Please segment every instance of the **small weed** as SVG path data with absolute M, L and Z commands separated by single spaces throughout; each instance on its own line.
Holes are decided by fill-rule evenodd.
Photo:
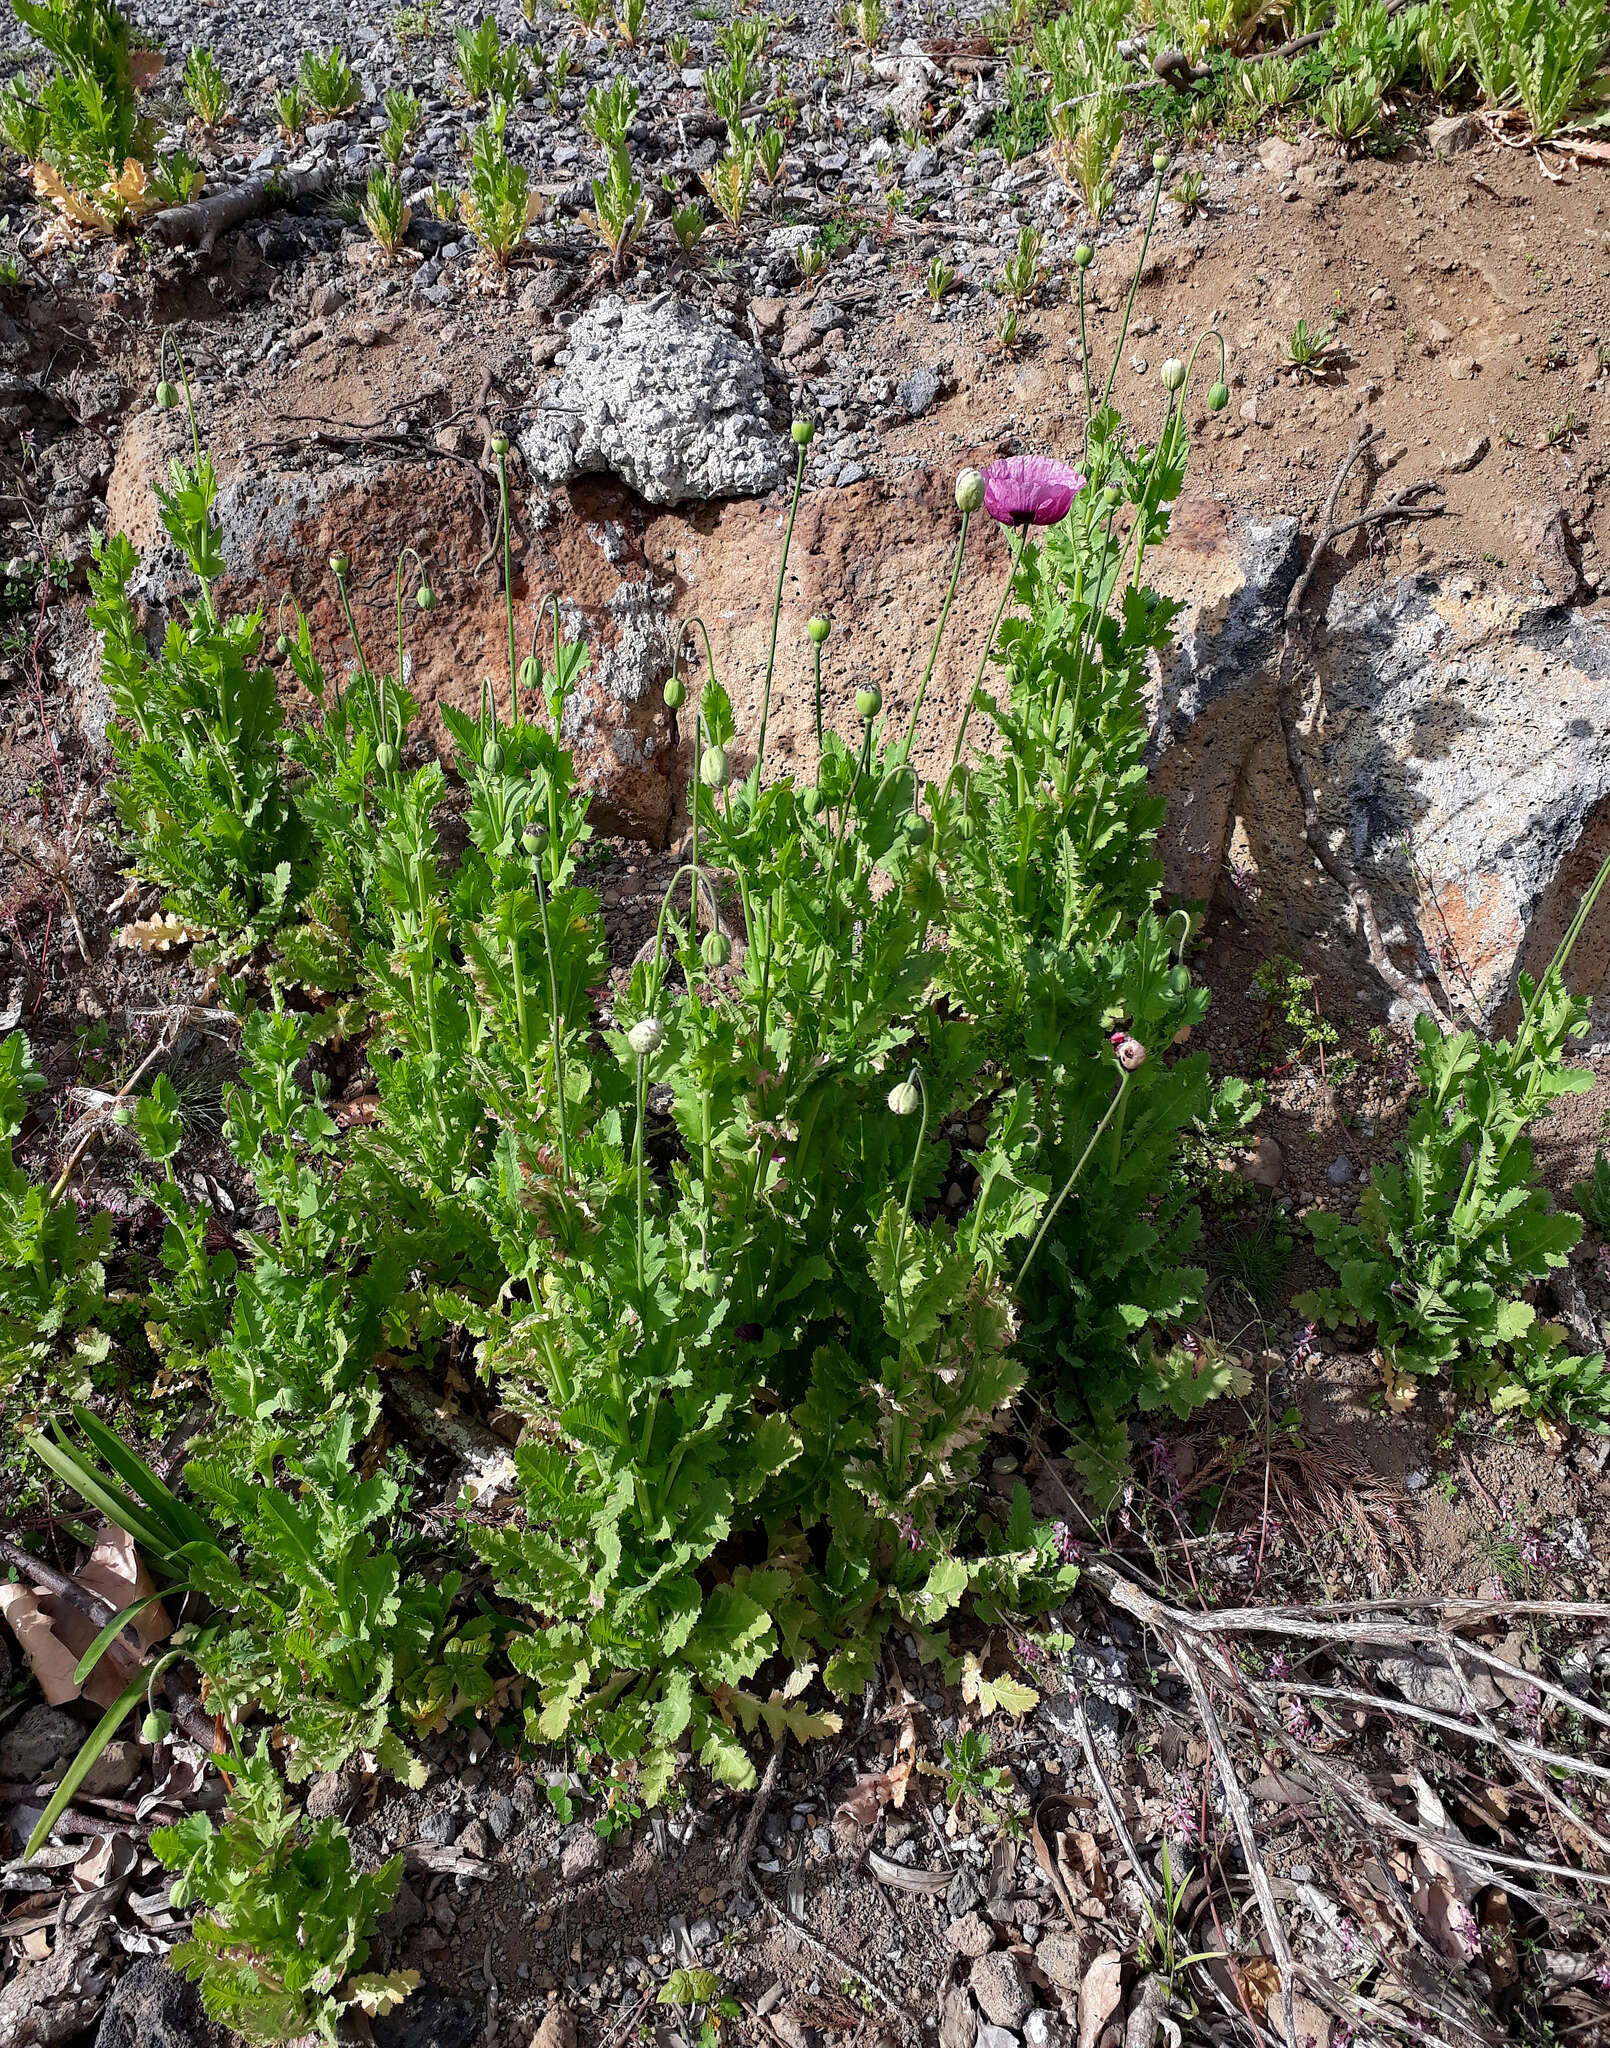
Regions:
M 213 53 L 201 45 L 191 50 L 184 72 L 183 88 L 186 101 L 197 122 L 209 131 L 222 125 L 229 115 L 230 97 L 227 81 Z
M 1299 376 L 1315 379 L 1321 378 L 1327 373 L 1334 348 L 1334 330 L 1310 329 L 1305 319 L 1299 318 L 1285 347 L 1283 361 L 1286 367 Z
M 358 217 L 381 248 L 394 256 L 402 245 L 412 218 L 412 210 L 405 198 L 394 171 L 384 164 L 371 167 Z
M 307 102 L 327 118 L 337 117 L 356 105 L 360 97 L 358 81 L 340 45 L 325 52 L 310 51 L 303 56 L 300 72 L 300 85 Z
M 930 298 L 936 305 L 943 300 L 955 284 L 956 271 L 942 256 L 936 255 L 931 261 L 924 277 L 924 286 Z

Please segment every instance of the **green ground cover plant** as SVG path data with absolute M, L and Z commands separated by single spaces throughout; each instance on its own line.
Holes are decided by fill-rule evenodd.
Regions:
M 357 1876 L 339 1823 L 303 1819 L 285 1789 L 356 1758 L 416 1783 L 422 1734 L 482 1714 L 533 1746 L 571 1739 L 610 1759 L 639 1807 L 666 1796 L 691 1759 L 734 1788 L 756 1781 L 749 1737 L 830 1733 L 896 1629 L 968 1697 L 1019 1712 L 1037 1696 L 1008 1666 L 1011 1643 L 1076 1581 L 1061 1532 L 994 1481 L 992 1452 L 1030 1394 L 1104 1507 L 1121 1493 L 1136 1418 L 1186 1416 L 1247 1378 L 1206 1334 L 1190 1151 L 1237 1113 L 1188 1039 L 1208 1005 L 1190 970 L 1191 917 L 1161 901 L 1143 685 L 1179 611 L 1144 578 L 1187 475 L 1187 398 L 1205 347 L 1209 411 L 1227 405 L 1222 342 L 1215 333 L 1162 366 L 1143 421 L 1124 418 L 1086 356 L 1077 461 L 1021 456 L 957 478 L 953 581 L 907 709 L 864 680 L 840 728 L 822 695 L 832 624 L 806 627 L 821 762 L 809 780 L 767 756 L 785 576 L 813 428 L 803 420 L 758 718 L 744 730 L 709 655 L 665 686 L 689 759 L 689 855 L 660 902 L 655 942 L 614 982 L 603 907 L 589 885 L 590 805 L 564 731 L 590 658 L 552 607 L 508 619 L 507 668 L 446 721 L 448 759 L 411 746 L 406 627 L 437 604 L 411 552 L 395 568 L 396 645 L 375 665 L 348 604 L 352 562 L 329 561 L 347 638 L 322 652 L 294 607 L 271 645 L 263 617 L 222 610 L 218 487 L 179 364 L 157 399 L 189 414 L 192 441 L 158 489 L 159 517 L 194 586 L 154 649 L 134 615 L 135 550 L 115 535 L 99 545 L 90 587 L 117 719 L 115 801 L 134 870 L 211 943 L 240 1048 L 219 1129 L 257 1204 L 223 1250 L 180 1175 L 185 1099 L 165 1065 L 120 1106 L 165 1230 L 157 1258 L 108 1296 L 106 1219 L 80 1223 L 67 1172 L 43 1189 L 15 1161 L 35 1069 L 20 1035 L 0 1043 L 0 1334 L 9 1368 L 61 1370 L 82 1348 L 124 1347 L 210 1389 L 213 1413 L 174 1493 L 85 1410 L 33 1445 L 50 1472 L 133 1533 L 163 1587 L 197 1596 L 164 1664 L 191 1668 L 233 1743 L 227 1818 L 159 1831 L 152 1844 L 202 1911 L 182 1957 L 216 2015 L 260 2041 L 317 2034 L 408 1989 L 364 1974 L 366 1940 L 396 1875 Z M 1579 1016 L 1554 968 L 1511 1042 L 1421 1036 L 1423 1107 L 1403 1173 L 1355 1230 L 1316 1231 L 1341 1280 L 1319 1309 L 1368 1318 L 1400 1374 L 1444 1369 L 1499 1408 L 1599 1421 L 1603 1362 L 1569 1359 L 1520 1298 L 1570 1241 L 1537 1187 L 1524 1128 L 1575 1079 L 1563 1056 Z M 514 1505 L 422 1544 L 407 1461 L 380 1429 L 386 1375 L 450 1360 L 523 1421 Z M 917 719 L 980 516 L 993 524 L 990 634 L 950 761 L 918 762 Z M 330 1110 L 323 1046 L 358 1038 L 374 1078 L 375 1119 L 343 1134 Z M 506 109 L 499 101 L 476 142 L 489 213 Z M 508 442 L 496 435 L 506 592 L 512 592 Z M 1454 1258 L 1410 1303 L 1395 1282 L 1423 1256 Z M 159 1683 L 152 1669 L 101 1724 L 102 1744 Z M 286 721 L 276 662 L 307 691 L 311 717 Z M 619 100 L 595 108 L 600 141 L 621 150 Z M 1153 157 L 1148 235 L 1170 166 Z M 524 229 L 524 186 L 496 203 Z M 1081 332 L 1092 253 L 1077 257 Z

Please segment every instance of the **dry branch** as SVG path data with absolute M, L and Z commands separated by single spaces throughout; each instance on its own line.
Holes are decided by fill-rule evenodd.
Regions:
M 169 247 L 193 247 L 203 254 L 210 254 L 220 236 L 240 225 L 306 197 L 323 192 L 330 182 L 330 170 L 325 166 L 306 171 L 275 169 L 215 195 L 156 212 L 147 223 L 147 232 Z

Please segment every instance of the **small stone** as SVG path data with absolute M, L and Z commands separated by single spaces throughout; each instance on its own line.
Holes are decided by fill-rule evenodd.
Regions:
M 953 1985 L 945 1992 L 940 2011 L 939 2048 L 975 2048 L 979 2038 L 978 2017 L 964 1988 Z
M 990 1926 L 976 1910 L 951 1923 L 946 1938 L 958 1954 L 973 1959 L 984 1956 L 994 1947 L 994 1935 Z
M 1329 1185 L 1338 1188 L 1345 1186 L 1354 1176 L 1354 1166 L 1346 1155 L 1339 1155 L 1326 1170 L 1326 1178 Z
M 929 411 L 938 400 L 941 392 L 941 380 L 937 370 L 927 365 L 911 372 L 900 384 L 896 395 L 900 405 L 910 417 L 917 418 Z
M 94 2048 L 209 2048 L 230 2038 L 222 2028 L 207 2020 L 198 1988 L 176 1974 L 163 1958 L 142 1956 L 129 1963 L 115 1983 L 94 2037 Z
M 81 1783 L 80 1790 L 89 1797 L 116 1798 L 126 1792 L 139 1775 L 143 1765 L 143 1752 L 141 1744 L 132 1740 L 108 1742 Z
M 483 1860 L 490 1854 L 492 1844 L 489 1830 L 484 1822 L 478 1819 L 471 1821 L 458 1837 L 455 1846 L 466 1855 Z
M 63 1762 L 78 1752 L 86 1731 L 70 1716 L 56 1708 L 38 1705 L 29 1708 L 0 1740 L 0 1778 L 33 1782 L 58 1778 Z
M 532 2048 L 575 2048 L 577 2033 L 575 2020 L 567 2008 L 553 2006 L 545 2014 L 533 2039 Z
M 981 1905 L 986 1897 L 983 1884 L 971 1868 L 963 1867 L 953 1880 L 946 1894 L 947 1910 L 953 1920 L 961 1919 Z
M 1447 366 L 1450 378 L 1456 381 L 1470 381 L 1476 377 L 1480 369 L 1480 363 L 1473 357 L 1461 355 L 1449 357 Z
M 1065 2030 L 1059 2025 L 1055 2016 L 1041 2007 L 1030 2013 L 1023 2026 L 1023 2039 L 1028 2048 L 1063 2048 L 1067 2038 Z
M 309 303 L 310 312 L 316 318 L 329 318 L 339 313 L 348 303 L 348 295 L 340 284 L 332 280 L 318 287 L 313 293 Z
M 1080 1943 L 1074 1935 L 1060 1931 L 1052 1931 L 1043 1937 L 1036 1950 L 1037 1964 L 1052 1984 L 1059 1990 L 1076 1991 L 1082 1979 L 1082 1953 Z
M 1016 1959 L 1008 1952 L 998 1951 L 979 1956 L 973 1963 L 969 1976 L 970 1989 L 985 2018 L 997 2026 L 1013 2027 L 1021 2023 L 1032 2008 L 1033 2000 Z
M 761 333 L 769 335 L 778 333 L 782 328 L 787 309 L 787 302 L 780 297 L 764 296 L 751 300 L 750 311 L 756 326 Z
M 975 2048 L 1020 2048 L 1019 2036 L 1008 2028 L 986 2023 L 979 2027 L 975 2040 Z
M 564 1849 L 561 1859 L 561 1876 L 566 1883 L 574 1883 L 602 1871 L 606 1861 L 606 1845 L 591 1827 L 584 1827 Z
M 482 2039 L 483 2009 L 469 1999 L 450 1996 L 427 1982 L 419 1986 L 396 2010 L 370 2023 L 376 2048 L 471 2048 Z
M 1475 117 L 1469 114 L 1438 117 L 1430 122 L 1425 132 L 1426 142 L 1435 156 L 1444 157 L 1470 150 L 1475 146 L 1481 131 Z
M 419 1824 L 418 1839 L 429 1846 L 444 1847 L 455 1839 L 459 1831 L 459 1814 L 457 1808 L 449 1806 L 426 1814 Z
M 487 1809 L 486 1821 L 492 1835 L 498 1843 L 504 1842 L 513 1831 L 516 1823 L 516 1812 L 513 1800 L 507 1794 L 498 1794 Z
M 1490 451 L 1491 445 L 1490 437 L 1483 433 L 1477 435 L 1460 455 L 1445 457 L 1443 467 L 1445 473 L 1455 475 L 1467 473 L 1477 467 Z
M 1283 1178 L 1285 1167 L 1283 1152 L 1277 1141 L 1267 1133 L 1260 1133 L 1250 1147 L 1236 1158 L 1235 1167 L 1237 1174 L 1251 1185 L 1268 1189 L 1278 1188 Z

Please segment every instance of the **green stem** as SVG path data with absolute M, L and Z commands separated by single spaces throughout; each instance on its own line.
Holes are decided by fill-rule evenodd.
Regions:
M 1044 1218 L 1014 1281 L 1014 1290 L 1021 1288 L 1025 1276 L 1042 1242 L 1061 1207 L 1077 1181 L 1096 1144 L 1106 1129 L 1126 1092 L 1131 1076 L 1124 1070 L 1106 1111 L 1093 1132 L 1071 1174 Z
M 506 450 L 497 454 L 501 512 L 504 590 L 506 610 L 511 709 L 511 723 L 518 724 L 517 691 L 517 662 L 512 580 L 512 544 Z
M 767 665 L 765 677 L 754 774 L 755 783 L 758 788 L 764 757 L 782 598 L 788 559 L 804 478 L 806 459 L 806 449 L 802 446 L 797 449 L 796 475 L 774 597 Z
M 637 1060 L 637 1119 L 634 1155 L 636 1190 L 636 1276 L 640 1305 L 645 1293 L 644 1268 L 644 1127 L 646 1112 L 646 1056 L 639 1054 Z
M 1132 309 L 1159 203 L 1164 170 L 1156 170 L 1151 202 L 1139 256 L 1126 300 L 1121 325 L 1103 394 L 1102 407 L 1106 410 L 1127 335 Z
M 1089 369 L 1090 360 L 1086 329 L 1086 269 L 1082 266 L 1079 271 L 1079 329 L 1081 349 L 1081 368 L 1086 410 L 1086 457 L 1088 462 L 1089 434 L 1093 408 Z
M 570 1165 L 563 1039 L 564 1021 L 558 1010 L 556 973 L 554 966 L 540 848 L 534 870 L 542 929 L 549 990 L 551 1028 L 554 1052 L 556 1097 L 562 1171 L 567 1185 L 570 1179 Z
M 908 758 L 914 739 L 917 719 L 934 669 L 940 645 L 958 585 L 972 513 L 964 510 L 961 516 L 961 526 L 951 576 L 926 666 L 909 717 L 906 734 L 894 757 L 897 762 L 904 763 Z M 820 689 L 818 684 L 818 743 L 820 747 Z
M 820 643 L 813 643 L 814 667 L 814 697 L 815 731 L 819 762 L 824 746 L 824 736 L 822 710 L 822 652 Z
M 1022 540 L 1015 533 L 1009 544 L 1012 551 L 1010 569 L 973 682 L 958 729 L 941 802 L 947 800 L 956 774 L 969 721 L 988 660 L 993 652 L 1004 612 L 1015 586 L 1015 578 L 1022 551 Z

